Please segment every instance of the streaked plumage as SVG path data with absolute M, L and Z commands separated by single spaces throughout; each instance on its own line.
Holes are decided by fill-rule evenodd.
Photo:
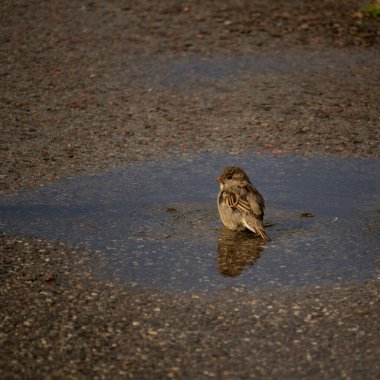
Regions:
M 229 229 L 237 231 L 241 231 L 248 229 L 266 241 L 270 240 L 270 236 L 266 233 L 263 222 L 265 203 L 264 198 L 252 184 L 244 170 L 238 167 L 233 166 L 225 168 L 217 179 L 220 184 L 220 191 L 217 200 L 219 214 L 224 225 Z

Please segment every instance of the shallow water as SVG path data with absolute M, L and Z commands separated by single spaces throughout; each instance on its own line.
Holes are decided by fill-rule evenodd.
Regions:
M 258 54 L 251 56 L 209 58 L 201 57 L 195 54 L 184 59 L 171 59 L 158 63 L 148 64 L 147 71 L 150 85 L 154 84 L 166 87 L 178 87 L 182 88 L 191 87 L 208 86 L 212 83 L 218 82 L 222 85 L 226 85 L 229 80 L 236 81 L 236 77 L 251 79 L 268 75 L 277 77 L 287 75 L 306 78 L 321 73 L 324 77 L 335 75 L 343 70 L 357 70 L 358 66 L 363 70 L 368 68 L 375 69 L 379 62 L 379 55 L 370 51 L 349 51 L 336 53 L 332 51 L 327 52 L 315 51 L 298 51 L 285 49 L 276 51 L 269 55 L 262 56 Z M 121 67 L 124 71 L 124 62 Z
M 163 161 L 130 165 L 102 175 L 83 177 L 62 181 L 40 189 L 27 191 L 0 199 L 0 231 L 35 236 L 50 240 L 59 240 L 74 245 L 83 245 L 107 257 L 106 276 L 119 278 L 123 283 L 165 289 L 194 290 L 209 290 L 235 286 L 255 287 L 288 285 L 301 286 L 360 282 L 380 277 L 380 161 L 373 159 L 339 159 L 323 158 L 303 159 L 292 156 L 284 157 L 220 156 L 211 155 L 193 159 L 177 157 Z M 251 235 L 231 232 L 222 227 L 217 214 L 216 201 L 218 186 L 215 180 L 223 166 L 236 164 L 245 168 L 254 184 L 267 199 L 266 222 L 273 241 L 264 244 Z M 303 212 L 312 213 L 311 217 L 300 216 Z M 98 261 L 94 253 L 94 266 Z

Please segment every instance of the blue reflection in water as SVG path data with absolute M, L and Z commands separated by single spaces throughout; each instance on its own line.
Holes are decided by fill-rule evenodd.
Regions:
M 134 164 L 105 174 L 62 181 L 40 189 L 26 191 L 0 199 L 0 229 L 4 232 L 36 236 L 50 240 L 61 240 L 74 245 L 84 245 L 93 250 L 100 250 L 108 260 L 107 273 L 118 276 L 124 283 L 180 290 L 203 289 L 208 290 L 240 285 L 254 288 L 269 285 L 278 286 L 291 284 L 296 286 L 363 281 L 379 277 L 380 218 L 379 189 L 380 180 L 379 159 L 335 159 L 323 158 L 303 159 L 295 157 L 209 156 L 198 158 L 174 158 L 163 161 Z M 267 201 L 266 223 L 273 224 L 268 230 L 273 240 L 264 246 L 250 235 L 231 233 L 223 229 L 217 215 L 216 202 L 218 187 L 215 179 L 223 167 L 234 163 L 244 168 Z M 312 213 L 315 217 L 303 218 L 299 214 L 304 211 Z

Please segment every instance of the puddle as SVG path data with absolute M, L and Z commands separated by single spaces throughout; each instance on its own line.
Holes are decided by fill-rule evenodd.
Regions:
M 139 285 L 164 289 L 195 290 L 209 290 L 235 286 L 254 288 L 289 285 L 300 286 L 359 282 L 380 277 L 380 161 L 373 159 L 333 159 L 323 158 L 303 159 L 295 157 L 258 157 L 209 156 L 194 159 L 178 158 L 152 163 L 136 164 L 100 175 L 67 180 L 36 190 L 27 191 L 0 199 L 0 231 L 35 236 L 50 240 L 59 240 L 74 245 L 84 245 L 94 251 L 98 250 L 106 257 L 108 277 L 115 276 L 128 285 Z M 216 200 L 219 185 L 214 181 L 223 166 L 238 164 L 244 168 L 267 201 L 266 223 L 273 224 L 268 229 L 273 241 L 264 245 L 250 235 L 231 232 L 222 227 L 217 214 Z M 312 213 L 312 217 L 302 217 L 300 213 Z
M 163 86 L 176 87 L 193 86 L 198 87 L 203 83 L 206 87 L 215 81 L 223 84 L 238 77 L 254 78 L 269 75 L 280 76 L 284 75 L 309 77 L 319 73 L 325 76 L 336 75 L 336 71 L 349 70 L 362 70 L 369 66 L 374 69 L 378 63 L 378 55 L 368 51 L 352 51 L 335 53 L 331 51 L 325 53 L 310 51 L 293 51 L 283 50 L 272 54 L 263 56 L 258 54 L 252 56 L 236 57 L 202 58 L 195 54 L 183 60 L 178 59 L 165 61 L 159 64 L 155 62 L 148 70 L 149 81 Z

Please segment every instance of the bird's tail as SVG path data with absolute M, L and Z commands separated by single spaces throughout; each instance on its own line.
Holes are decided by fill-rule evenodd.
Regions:
M 264 241 L 270 241 L 271 239 L 270 237 L 265 230 L 265 228 L 262 221 L 256 218 L 255 216 L 251 215 L 245 215 L 244 220 L 246 228 L 247 228 L 257 235 L 261 237 Z

